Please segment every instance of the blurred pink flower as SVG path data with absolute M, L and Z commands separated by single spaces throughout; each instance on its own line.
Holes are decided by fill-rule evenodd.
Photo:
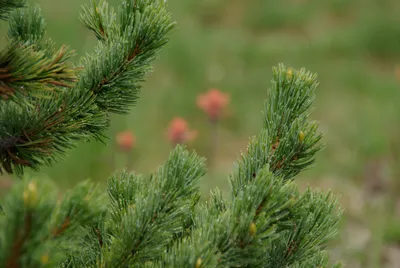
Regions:
M 209 117 L 211 121 L 215 121 L 219 119 L 220 119 L 223 109 L 228 105 L 230 101 L 230 97 L 229 94 L 223 93 L 217 89 L 212 89 L 207 92 L 208 93 L 202 94 L 200 94 L 197 98 L 197 104 Z
M 194 139 L 197 137 L 197 131 L 195 130 L 189 130 L 188 124 L 187 123 L 183 118 L 177 117 L 170 122 L 168 130 L 168 138 L 174 145 L 179 144 L 181 144 Z
M 121 132 L 116 135 L 116 140 L 118 145 L 121 150 L 127 152 L 133 149 L 136 143 L 136 138 L 131 131 L 123 131 L 125 132 Z

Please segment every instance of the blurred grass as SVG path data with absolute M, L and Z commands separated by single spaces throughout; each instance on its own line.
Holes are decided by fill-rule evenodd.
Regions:
M 112 124 L 109 133 L 108 147 L 98 143 L 81 143 L 64 159 L 52 167 L 42 169 L 41 174 L 45 174 L 64 187 L 68 187 L 88 177 L 104 182 L 114 170 L 124 168 L 126 159 L 116 148 L 114 138 L 116 133 L 127 129 L 133 131 L 137 138 L 137 145 L 132 155 L 134 169 L 139 172 L 151 172 L 165 160 L 171 148 L 165 134 L 168 123 L 174 116 L 181 116 L 188 120 L 191 127 L 198 130 L 201 136 L 189 146 L 202 155 L 208 156 L 209 133 L 206 117 L 196 106 L 196 95 L 213 87 L 232 95 L 227 118 L 219 125 L 220 143 L 216 166 L 204 180 L 202 188 L 206 194 L 210 188 L 217 186 L 225 190 L 230 189 L 225 176 L 233 169 L 233 162 L 245 147 L 249 136 L 258 133 L 262 123 L 263 102 L 271 77 L 271 67 L 281 62 L 296 68 L 304 67 L 319 74 L 320 85 L 318 89 L 313 118 L 321 122 L 321 129 L 325 134 L 326 150 L 319 154 L 316 167 L 302 174 L 299 182 L 315 184 L 331 180 L 338 184 L 349 184 L 363 188 L 366 164 L 371 159 L 391 158 L 393 145 L 399 143 L 400 97 L 400 85 L 394 74 L 395 66 L 400 63 L 400 1 L 392 0 L 283 0 L 279 1 L 265 0 L 223 0 L 185 1 L 169 0 L 170 8 L 179 25 L 178 29 L 162 52 L 144 86 L 139 103 L 128 116 L 112 116 Z M 96 39 L 77 21 L 80 5 L 86 1 L 71 0 L 60 5 L 59 1 L 40 0 L 39 3 L 48 22 L 48 35 L 59 44 L 68 44 L 78 52 L 76 58 L 93 49 Z M 398 235 L 399 231 L 391 224 L 399 219 L 390 220 L 390 229 L 383 236 Z M 338 187 L 346 197 L 354 193 Z M 5 33 L 5 24 L 1 23 L 0 31 Z

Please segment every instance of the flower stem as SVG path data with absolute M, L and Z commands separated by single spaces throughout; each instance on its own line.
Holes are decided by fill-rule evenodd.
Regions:
M 210 120 L 210 158 L 209 156 L 210 167 L 214 167 L 216 163 L 216 156 L 218 149 L 218 121 L 216 120 Z

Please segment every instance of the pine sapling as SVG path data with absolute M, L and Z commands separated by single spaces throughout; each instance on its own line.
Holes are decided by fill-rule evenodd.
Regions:
M 0 267 L 282 267 L 340 267 L 329 261 L 326 247 L 336 233 L 341 213 L 337 197 L 333 193 L 308 189 L 304 192 L 299 191 L 294 180 L 297 175 L 314 163 L 316 153 L 323 148 L 317 123 L 309 118 L 317 84 L 316 75 L 303 69 L 296 70 L 280 65 L 273 69 L 273 77 L 265 105 L 262 131 L 251 139 L 246 151 L 242 153 L 228 179 L 232 189 L 228 198 L 224 197 L 219 189 L 212 190 L 209 202 L 200 202 L 200 180 L 206 174 L 205 159 L 181 145 L 175 146 L 168 158 L 155 172 L 145 175 L 129 172 L 116 173 L 109 179 L 106 192 L 89 181 L 82 182 L 60 197 L 54 184 L 43 178 L 22 177 L 6 196 L 0 216 Z M 64 47 L 56 49 L 54 43 L 44 39 L 45 23 L 38 8 L 21 8 L 26 2 L 19 0 L 0 0 L 0 18 L 9 20 L 9 43 L 0 53 L 0 159 L 2 172 L 22 174 L 25 168 L 37 169 L 44 164 L 50 165 L 81 139 L 104 140 L 110 113 L 125 113 L 137 100 L 140 86 L 157 52 L 167 41 L 174 26 L 165 1 L 151 0 L 124 0 L 115 10 L 102 0 L 83 7 L 81 19 L 99 40 L 94 52 L 83 57 L 78 69 L 68 62 L 71 52 Z

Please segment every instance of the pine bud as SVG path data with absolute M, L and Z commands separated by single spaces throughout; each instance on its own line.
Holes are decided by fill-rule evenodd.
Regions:
M 199 257 L 196 262 L 195 267 L 196 268 L 200 268 L 202 264 L 202 259 Z
M 287 79 L 290 80 L 292 79 L 293 75 L 293 71 L 290 67 L 287 72 Z
M 49 260 L 49 258 L 48 254 L 45 254 L 41 256 L 40 261 L 42 265 L 44 265 L 48 264 Z
M 28 185 L 27 189 L 24 190 L 23 195 L 24 204 L 28 207 L 33 207 L 37 202 L 38 198 L 37 193 L 37 189 L 36 184 L 34 181 L 30 181 Z
M 249 232 L 251 236 L 255 236 L 255 235 L 257 232 L 257 228 L 255 223 L 253 221 L 250 225 L 249 230 Z
M 300 143 L 301 142 L 303 142 L 305 137 L 305 133 L 302 131 L 300 131 L 299 136 Z

